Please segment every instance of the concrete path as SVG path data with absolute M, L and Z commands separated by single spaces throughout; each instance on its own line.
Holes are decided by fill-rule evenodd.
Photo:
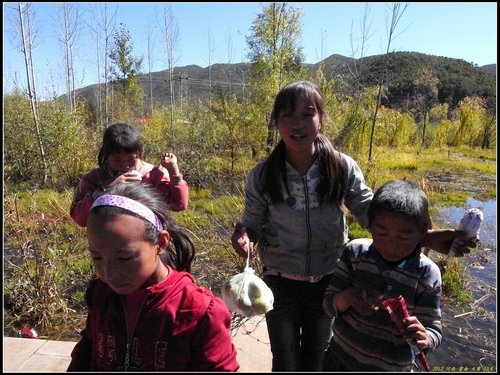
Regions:
M 3 337 L 3 372 L 65 372 L 70 362 L 70 354 L 76 342 L 46 340 L 23 338 Z M 233 331 L 233 341 L 237 349 L 240 366 L 240 372 L 271 372 L 271 364 L 272 360 L 265 319 L 262 315 L 248 319 L 243 319 Z

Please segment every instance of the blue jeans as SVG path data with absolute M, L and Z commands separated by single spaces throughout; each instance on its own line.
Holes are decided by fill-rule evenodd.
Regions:
M 274 294 L 274 302 L 273 309 L 266 314 L 266 322 L 269 335 L 272 354 L 272 371 L 323 371 L 323 358 L 331 337 L 333 320 L 326 315 L 322 306 L 324 292 L 329 282 L 329 277 L 324 277 L 317 283 L 291 280 L 277 276 L 264 276 L 264 280 Z

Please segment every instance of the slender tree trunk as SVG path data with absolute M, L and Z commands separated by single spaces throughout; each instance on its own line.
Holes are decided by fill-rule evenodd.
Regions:
M 32 53 L 33 39 L 34 37 L 30 23 L 30 19 L 29 4 L 27 9 L 23 12 L 23 3 L 19 2 L 18 5 L 19 18 L 21 35 L 21 42 L 25 63 L 27 82 L 28 96 L 30 100 L 30 106 L 33 117 L 35 134 L 38 144 L 40 155 L 40 161 L 42 165 L 42 171 L 43 175 L 42 180 L 42 185 L 47 184 L 48 171 L 47 162 L 42 139 L 41 134 L 37 108 L 37 103 L 35 87 Z M 26 21 L 28 24 L 28 30 L 26 34 L 24 23 L 24 17 L 26 17 Z
M 117 5 L 113 5 L 116 6 L 110 14 L 109 5 L 115 3 L 96 3 L 93 9 L 95 16 L 95 28 L 91 27 L 91 30 L 95 33 L 96 39 L 96 50 L 98 77 L 98 86 L 100 91 L 101 83 L 101 78 L 104 78 L 104 98 L 99 90 L 99 106 L 101 115 L 100 120 L 106 129 L 113 119 L 112 106 L 112 94 L 109 79 L 109 61 L 110 39 L 112 36 L 115 26 L 115 22 L 117 15 Z M 101 70 L 101 55 L 103 62 L 103 67 Z M 103 42 L 101 43 L 101 34 Z
M 104 113 L 104 125 L 106 129 L 110 125 L 111 119 L 109 104 L 110 98 L 110 86 L 108 76 L 108 62 L 109 40 L 110 35 L 108 32 L 107 5 L 105 2 L 104 7 L 104 24 L 103 22 L 105 32 L 104 41 L 104 81 L 105 85 L 104 106 L 105 104 Z
M 64 54 L 65 74 L 66 82 L 67 102 L 72 113 L 74 113 L 76 109 L 75 77 L 73 55 L 73 45 L 77 34 L 78 24 L 78 8 L 71 5 L 73 4 L 63 3 L 61 4 L 62 10 L 61 20 L 62 32 L 62 41 L 64 49 Z
M 153 51 L 154 47 L 153 38 L 152 24 L 148 22 L 147 31 L 146 29 L 147 35 L 147 48 L 148 70 L 148 75 L 150 86 L 150 90 L 149 95 L 150 99 L 149 108 L 149 116 L 152 117 L 154 112 L 153 84 L 152 71 Z
M 164 8 L 164 32 L 167 57 L 167 61 L 169 76 L 168 80 L 169 82 L 170 96 L 169 100 L 170 108 L 170 140 L 171 144 L 170 147 L 174 153 L 175 152 L 174 111 L 174 107 L 175 103 L 174 98 L 174 78 L 175 56 L 175 49 L 177 41 L 177 29 L 175 24 L 171 6 Z
M 392 13 L 392 18 L 389 32 L 386 52 L 384 57 L 383 70 L 382 75 L 379 82 L 377 98 L 375 111 L 373 116 L 370 135 L 369 148 L 369 153 L 368 160 L 371 161 L 372 159 L 372 151 L 373 145 L 374 133 L 378 111 L 381 103 L 381 99 L 383 86 L 385 82 L 385 77 L 387 70 L 387 65 L 390 49 L 391 42 L 393 38 L 393 35 L 398 24 L 407 6 L 406 4 L 400 13 L 400 3 L 395 3 L 397 4 L 393 4 Z

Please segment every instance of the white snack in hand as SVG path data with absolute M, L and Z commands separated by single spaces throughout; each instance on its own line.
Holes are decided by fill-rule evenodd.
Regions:
M 130 170 L 126 173 L 131 174 L 133 174 L 137 176 L 137 179 L 142 179 L 142 174 L 138 171 L 134 169 Z
M 458 230 L 464 231 L 469 238 L 474 238 L 478 235 L 481 225 L 483 221 L 483 215 L 482 211 L 476 208 L 472 208 L 467 210 L 462 218 L 458 227 Z
M 482 211 L 476 208 L 471 208 L 466 211 L 463 216 L 458 226 L 458 230 L 465 232 L 468 238 L 473 239 L 478 235 L 483 219 L 483 215 Z M 457 237 L 453 240 L 451 248 L 448 254 L 448 258 L 451 258 L 455 256 L 455 242 L 460 240 Z

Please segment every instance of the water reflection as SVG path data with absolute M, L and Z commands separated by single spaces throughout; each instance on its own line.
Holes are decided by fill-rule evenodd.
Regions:
M 438 217 L 437 221 L 441 227 L 457 227 L 460 220 L 466 210 L 472 208 L 478 208 L 483 211 L 484 219 L 479 233 L 480 241 L 481 241 L 477 251 L 472 253 L 464 259 L 466 265 L 468 269 L 471 280 L 471 288 L 474 298 L 478 299 L 484 296 L 486 290 L 496 287 L 497 277 L 496 235 L 497 231 L 496 199 L 483 202 L 472 198 L 470 198 L 464 207 L 451 207 L 442 210 Z M 485 301 L 482 306 L 490 312 L 496 312 L 496 292 L 495 295 Z
M 482 226 L 479 235 L 483 245 L 496 245 L 496 221 L 497 217 L 496 212 L 496 208 L 497 200 L 489 200 L 484 202 L 471 198 L 469 198 L 465 206 L 459 207 L 454 206 L 442 209 L 436 221 L 443 224 L 442 227 L 457 227 L 465 211 L 471 208 L 479 208 L 483 213 L 484 217 Z
M 428 358 L 433 371 L 456 372 L 496 372 L 496 360 L 497 337 L 496 320 L 496 273 L 497 269 L 496 244 L 497 229 L 496 220 L 496 199 L 483 202 L 472 198 L 471 197 L 463 207 L 451 207 L 442 209 L 438 217 L 434 219 L 438 227 L 456 228 L 465 211 L 470 208 L 478 208 L 482 210 L 484 215 L 483 223 L 479 234 L 481 242 L 477 250 L 463 258 L 468 271 L 468 276 L 471 280 L 468 284 L 477 305 L 465 306 L 453 306 L 443 305 L 442 310 L 443 338 L 441 346 L 433 352 L 428 354 Z M 486 313 L 482 314 L 477 313 L 477 307 L 482 307 Z

